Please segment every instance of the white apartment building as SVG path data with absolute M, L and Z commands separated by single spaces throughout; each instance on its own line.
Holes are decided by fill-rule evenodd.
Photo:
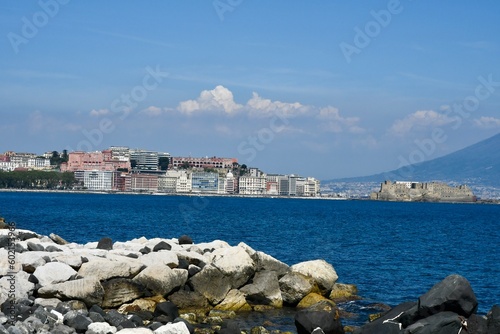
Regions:
M 239 178 L 239 194 L 248 195 L 261 195 L 266 193 L 266 177 L 264 176 L 257 177 L 251 176 L 243 176 Z
M 89 190 L 100 191 L 108 191 L 112 190 L 113 180 L 113 171 L 102 171 L 94 170 L 92 171 L 83 171 L 83 177 L 84 187 Z
M 180 171 L 180 175 L 177 179 L 176 184 L 175 191 L 179 193 L 190 193 L 192 190 L 192 182 L 191 175 L 190 175 L 185 171 Z

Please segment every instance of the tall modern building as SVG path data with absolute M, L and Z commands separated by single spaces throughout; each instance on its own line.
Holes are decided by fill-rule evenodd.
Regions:
M 137 170 L 154 171 L 158 170 L 159 159 L 158 152 L 145 150 L 136 149 L 134 150 L 130 150 L 130 158 L 131 164 L 133 169 Z
M 113 171 L 106 171 L 94 170 L 90 171 L 88 170 L 83 172 L 83 177 L 84 187 L 89 190 L 98 191 L 108 191 L 112 190 L 113 186 Z

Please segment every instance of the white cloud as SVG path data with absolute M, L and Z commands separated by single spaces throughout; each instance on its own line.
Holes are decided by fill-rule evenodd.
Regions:
M 297 102 L 293 103 L 287 103 L 279 101 L 273 101 L 269 99 L 264 99 L 260 97 L 257 93 L 253 92 L 252 97 L 246 104 L 246 108 L 250 116 L 265 117 L 275 115 L 280 115 L 286 117 L 291 117 L 307 113 L 309 108 Z
M 365 133 L 365 129 L 364 129 L 357 124 L 361 121 L 359 117 L 345 117 L 341 116 L 339 109 L 331 106 L 320 109 L 317 118 L 322 121 L 321 128 L 328 132 L 339 133 L 346 131 L 355 134 Z
M 235 103 L 232 92 L 228 89 L 220 85 L 214 88 L 216 89 L 202 91 L 199 97 L 195 100 L 189 100 L 180 102 L 177 109 L 182 113 L 190 115 L 196 112 L 207 111 L 222 111 L 228 114 L 233 114 L 242 108 L 242 105 Z
M 147 108 L 142 110 L 141 111 L 142 114 L 145 114 L 149 116 L 157 116 L 161 115 L 164 111 L 165 110 L 159 107 L 153 106 L 151 106 Z
M 456 120 L 444 114 L 438 113 L 432 110 L 421 110 L 409 115 L 403 119 L 397 120 L 394 122 L 389 131 L 393 134 L 398 136 L 402 136 L 407 133 L 415 129 L 419 129 L 432 127 L 446 125 Z
M 474 119 L 474 124 L 479 127 L 482 128 L 500 128 L 500 119 L 492 117 L 489 117 L 483 116 L 478 119 Z
M 106 115 L 110 113 L 110 110 L 108 109 L 97 109 L 99 110 L 94 109 L 90 111 L 90 115 L 96 117 L 102 116 Z

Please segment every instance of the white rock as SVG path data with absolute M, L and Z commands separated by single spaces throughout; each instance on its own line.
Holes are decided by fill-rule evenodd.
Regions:
M 206 243 L 200 243 L 195 245 L 203 251 L 207 249 L 212 249 L 229 248 L 231 247 L 227 242 L 219 240 L 214 240 L 214 241 Z
M 56 253 L 51 253 L 50 257 L 52 261 L 55 261 L 67 264 L 68 265 L 74 269 L 77 270 L 81 267 L 82 263 L 83 263 L 82 258 L 80 255 L 75 255 L 64 253 L 54 252 Z
M 117 328 L 114 326 L 112 326 L 105 322 L 94 322 L 96 323 L 91 323 L 88 327 L 86 334 L 113 334 L 117 332 Z
M 162 264 L 155 264 L 147 267 L 132 280 L 139 283 L 151 290 L 156 294 L 161 295 L 165 295 L 171 292 L 173 289 L 181 287 L 186 283 L 188 276 L 187 270 L 183 269 L 174 269 Z
M 207 263 L 207 258 L 201 254 L 196 252 L 188 251 L 184 250 L 182 251 L 177 251 L 175 252 L 178 259 L 183 259 L 187 260 L 190 264 L 200 265 L 201 264 L 203 265 Z
M 337 280 L 338 276 L 335 270 L 332 265 L 328 263 L 324 260 L 314 260 L 310 261 L 302 262 L 289 267 L 292 272 L 297 272 L 306 276 L 313 278 L 322 292 L 326 292 L 331 290 L 334 284 Z
M 2 276 L 6 275 L 11 272 L 18 272 L 23 269 L 21 263 L 16 255 L 14 259 L 12 259 L 13 263 L 12 265 L 9 261 L 9 255 L 14 255 L 11 253 L 9 254 L 8 250 L 3 248 L 0 248 L 0 276 Z
M 50 313 L 56 316 L 57 318 L 56 324 L 62 324 L 63 322 L 64 316 L 59 312 L 55 310 L 51 310 Z
M 115 333 L 118 334 L 150 334 L 154 333 L 153 331 L 147 328 L 126 328 L 128 329 L 123 329 Z
M 92 277 L 96 278 L 100 280 L 106 280 L 115 277 L 122 277 L 126 278 L 131 277 L 137 274 L 143 267 L 142 263 L 141 263 L 135 259 L 129 258 L 125 258 L 120 261 L 115 261 L 107 259 L 94 259 L 86 263 L 83 263 L 78 273 L 80 275 L 83 277 Z
M 94 277 L 95 278 L 85 278 L 46 286 L 39 289 L 38 292 L 39 296 L 44 297 L 53 297 L 65 299 L 77 299 L 83 301 L 88 305 L 99 304 L 101 303 L 104 295 L 104 290 L 98 279 Z
M 174 323 L 170 323 L 162 326 L 158 328 L 154 331 L 154 334 L 190 334 L 189 330 L 184 322 L 180 321 L 181 322 Z
M 11 275 L 5 276 L 0 279 L 0 305 L 8 299 L 10 294 L 14 293 L 16 298 L 16 299 L 23 298 L 27 298 L 30 292 L 34 290 L 35 285 L 28 281 L 30 275 L 24 271 L 20 271 L 13 276 Z M 13 284 L 15 288 L 11 289 Z
M 141 263 L 148 267 L 149 266 L 157 264 L 160 264 L 174 268 L 178 267 L 179 263 L 178 257 L 176 253 L 172 251 L 162 250 L 157 252 L 153 252 L 140 256 L 138 259 Z
M 69 280 L 73 276 L 77 273 L 73 268 L 66 264 L 58 262 L 49 262 L 44 265 L 37 268 L 33 274 L 38 280 L 38 283 L 42 286 L 64 282 Z
M 243 247 L 230 247 L 228 248 L 224 248 L 216 249 L 212 254 L 212 265 L 220 270 L 223 274 L 232 277 L 232 288 L 238 288 L 245 284 L 254 273 L 255 271 L 255 266 L 253 261 Z
M 37 268 L 46 264 L 46 260 L 42 257 L 46 256 L 50 258 L 51 253 L 43 251 L 42 252 L 38 251 L 27 251 L 29 252 L 24 252 L 20 254 L 18 254 L 18 260 L 22 265 L 24 271 L 33 273 Z
M 36 298 L 34 302 L 34 304 L 40 305 L 45 307 L 50 306 L 54 308 L 62 301 L 56 298 Z

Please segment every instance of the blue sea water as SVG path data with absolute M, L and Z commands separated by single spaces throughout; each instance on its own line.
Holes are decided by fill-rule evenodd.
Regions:
M 308 199 L 217 197 L 62 193 L 0 192 L 0 216 L 17 223 L 18 228 L 32 230 L 45 235 L 55 233 L 69 241 L 84 243 L 107 236 L 116 241 L 125 241 L 142 236 L 172 238 L 188 233 L 196 243 L 219 239 L 235 245 L 242 241 L 291 265 L 305 260 L 324 259 L 334 266 L 339 276 L 339 281 L 358 285 L 360 295 L 369 301 L 386 303 L 393 306 L 404 301 L 414 300 L 449 274 L 459 273 L 468 279 L 479 301 L 479 313 L 485 313 L 496 303 L 500 303 L 500 205 L 433 203 L 411 203 L 360 201 L 343 201 Z

